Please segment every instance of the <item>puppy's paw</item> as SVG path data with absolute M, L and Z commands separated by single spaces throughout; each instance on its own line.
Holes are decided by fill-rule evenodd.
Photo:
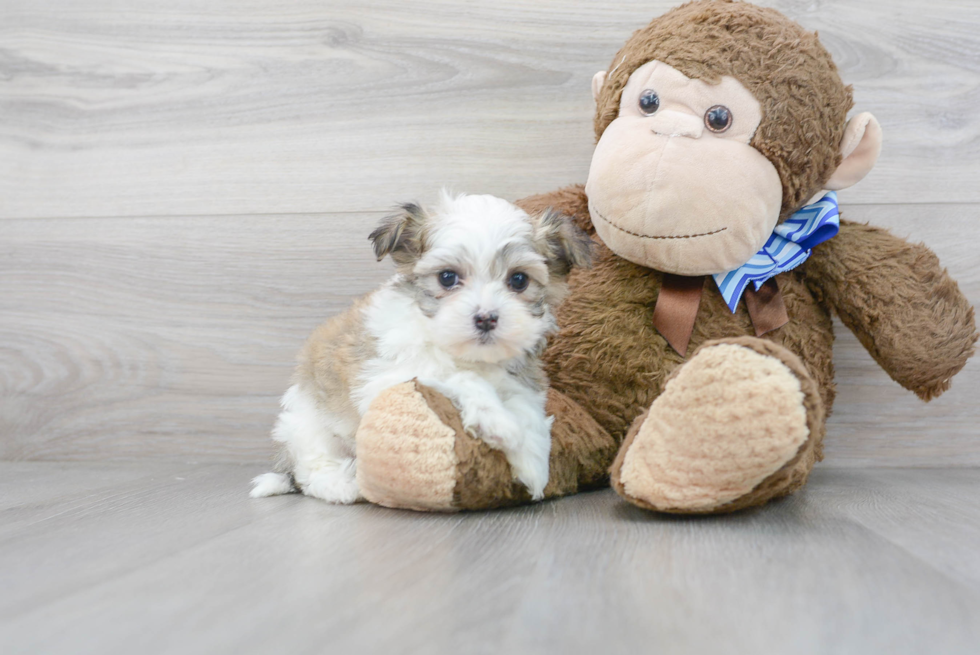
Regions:
M 482 408 L 463 409 L 462 417 L 464 429 L 473 436 L 482 440 L 494 449 L 506 451 L 519 449 L 523 441 L 523 434 L 519 425 L 506 413 L 498 409 Z
M 516 479 L 525 485 L 530 493 L 533 500 L 542 500 L 549 477 L 549 462 L 551 447 L 551 435 L 550 430 L 553 418 L 541 418 L 544 420 L 534 421 L 535 425 L 527 427 L 522 444 L 518 449 L 504 451 Z
M 544 496 L 544 490 L 549 480 L 549 449 L 543 451 L 539 448 L 525 448 L 518 451 L 506 452 L 508 461 L 517 480 L 524 484 L 530 493 L 533 500 L 541 500 Z
M 259 498 L 292 493 L 297 490 L 293 486 L 291 476 L 283 474 L 270 472 L 255 477 L 252 481 L 253 486 L 249 494 L 253 498 Z
M 326 467 L 318 469 L 310 473 L 301 488 L 304 494 L 335 504 L 351 504 L 362 498 L 356 480 L 356 469 L 355 460 L 350 459 L 337 466 Z

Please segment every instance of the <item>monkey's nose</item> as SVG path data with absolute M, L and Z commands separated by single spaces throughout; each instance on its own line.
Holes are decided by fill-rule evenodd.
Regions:
M 495 329 L 499 318 L 497 312 L 491 312 L 487 313 L 482 313 L 475 315 L 474 320 L 477 329 L 483 333 L 487 333 Z
M 654 132 L 663 136 L 674 137 L 681 136 L 698 139 L 702 136 L 704 129 L 703 120 L 691 114 L 674 110 L 661 110 L 651 120 L 651 125 Z

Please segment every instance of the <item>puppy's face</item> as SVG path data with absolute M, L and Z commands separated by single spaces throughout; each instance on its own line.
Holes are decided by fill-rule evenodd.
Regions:
M 412 297 L 430 323 L 429 330 L 435 343 L 458 359 L 495 363 L 537 350 L 555 326 L 551 308 L 564 295 L 564 279 L 571 267 L 589 263 L 590 241 L 568 218 L 551 211 L 533 218 L 514 205 L 496 197 L 464 195 L 455 197 L 444 195 L 438 206 L 430 213 L 414 205 L 405 205 L 400 213 L 386 219 L 371 236 L 379 259 L 390 253 L 399 268 L 401 290 Z

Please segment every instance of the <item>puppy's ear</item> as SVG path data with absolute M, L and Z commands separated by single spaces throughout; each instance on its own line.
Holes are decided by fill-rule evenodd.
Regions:
M 563 276 L 567 275 L 572 267 L 587 267 L 591 265 L 592 251 L 592 241 L 581 229 L 576 226 L 572 218 L 549 208 L 531 219 L 534 227 L 534 239 L 537 250 L 547 259 L 550 273 L 554 275 Z
M 398 212 L 384 218 L 377 228 L 368 237 L 372 241 L 375 254 L 379 262 L 389 253 L 397 265 L 411 264 L 421 256 L 424 246 L 424 233 L 428 218 L 425 212 L 419 205 L 412 203 L 401 205 Z

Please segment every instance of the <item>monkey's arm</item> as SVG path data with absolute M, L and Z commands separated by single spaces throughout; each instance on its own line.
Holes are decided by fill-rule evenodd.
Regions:
M 842 220 L 839 235 L 816 247 L 806 265 L 807 284 L 820 301 L 832 307 L 846 326 L 851 329 L 875 360 L 894 380 L 927 402 L 949 389 L 951 379 L 964 365 L 973 352 L 977 337 L 974 310 L 931 250 L 921 244 L 912 244 L 880 228 Z

